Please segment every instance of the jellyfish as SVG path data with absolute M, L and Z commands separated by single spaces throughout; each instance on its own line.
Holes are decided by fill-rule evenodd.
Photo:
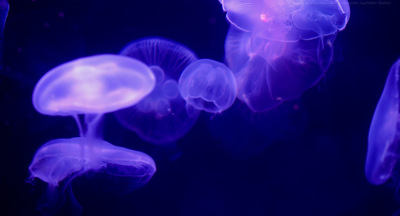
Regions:
M 180 94 L 186 101 L 188 106 L 192 106 L 196 109 L 212 113 L 220 113 L 231 107 L 235 100 L 237 90 L 235 77 L 233 75 L 232 71 L 225 65 L 216 61 L 208 59 L 201 59 L 190 64 L 182 73 L 180 77 L 178 86 Z
M 378 185 L 385 183 L 392 175 L 392 172 L 397 162 L 399 155 L 399 146 L 400 142 L 399 127 L 399 91 L 400 93 L 399 85 L 400 59 L 398 59 L 391 68 L 384 88 L 381 96 L 375 110 L 370 126 L 368 138 L 368 148 L 365 167 L 365 172 L 367 179 L 371 184 Z
M 260 37 L 272 40 L 285 41 L 297 41 L 301 39 L 307 40 L 333 34 L 344 29 L 350 17 L 350 8 L 347 0 L 285 0 L 279 1 L 267 0 L 220 0 L 223 10 L 227 12 L 226 16 L 229 22 L 241 30 L 248 32 L 252 32 Z
M 2 58 L 3 54 L 3 41 L 4 39 L 3 32 L 9 9 L 9 5 L 7 1 L 8 0 L 0 0 L 0 70 L 3 66 L 3 62 Z
M 195 110 L 186 110 L 185 101 L 178 92 L 178 80 L 183 70 L 191 63 L 197 60 L 196 56 L 191 50 L 180 44 L 166 39 L 158 38 L 148 38 L 135 41 L 127 45 L 119 54 L 137 59 L 149 66 L 155 75 L 156 79 L 156 87 L 150 94 L 138 103 L 128 108 L 120 110 L 116 113 L 118 121 L 128 129 L 134 131 L 144 140 L 154 144 L 162 144 L 173 143 L 182 137 L 192 128 L 198 117 L 199 111 Z
M 269 110 L 279 105 L 284 101 L 298 97 L 306 90 L 315 85 L 324 75 L 332 61 L 333 49 L 333 43 L 338 32 L 344 29 L 350 17 L 350 8 L 347 0 L 285 0 L 281 1 L 247 0 L 220 0 L 228 20 L 231 24 L 226 40 L 225 49 L 227 63 L 234 73 L 238 87 L 238 98 L 249 106 L 251 110 L 257 112 Z
M 38 178 L 48 184 L 48 196 L 39 207 L 44 211 L 52 211 L 64 198 L 64 191 L 71 191 L 69 184 L 74 178 L 89 171 L 105 173 L 110 176 L 131 179 L 135 187 L 143 185 L 150 180 L 156 170 L 155 164 L 152 158 L 144 153 L 116 146 L 102 140 L 100 135 L 96 133 L 103 114 L 115 111 L 122 108 L 131 106 L 138 102 L 153 90 L 155 83 L 155 78 L 150 68 L 138 60 L 118 55 L 99 55 L 77 59 L 63 64 L 51 70 L 40 79 L 35 88 L 32 97 L 33 105 L 38 112 L 47 115 L 72 116 L 76 119 L 80 132 L 80 137 L 51 140 L 38 149 L 29 168 L 31 175 L 30 179 Z M 77 204 L 72 192 L 70 192 L 71 199 Z
M 301 40 L 294 42 L 286 42 L 269 40 L 259 37 L 255 37 L 252 33 L 239 30 L 235 26 L 231 26 L 228 32 L 225 45 L 226 60 L 227 64 L 232 70 L 236 79 L 238 90 L 237 98 L 247 104 L 250 109 L 255 112 L 265 111 L 274 108 L 284 101 L 299 97 L 303 92 L 313 86 L 323 77 L 331 62 L 333 54 L 333 42 L 336 36 L 336 34 L 310 40 Z

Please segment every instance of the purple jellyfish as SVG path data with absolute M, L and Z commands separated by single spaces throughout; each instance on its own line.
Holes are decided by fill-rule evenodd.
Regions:
M 251 32 L 262 38 L 281 41 L 297 41 L 301 39 L 309 40 L 323 36 L 334 34 L 339 31 L 344 29 L 350 17 L 350 8 L 347 0 L 282 0 L 278 1 L 272 0 L 220 0 L 227 17 L 230 23 L 239 29 L 247 32 Z
M 116 146 L 102 140 L 95 132 L 98 124 L 103 114 L 131 106 L 137 103 L 153 90 L 155 83 L 155 78 L 151 70 L 146 65 L 139 61 L 131 58 L 115 55 L 99 55 L 78 59 L 61 65 L 51 70 L 40 79 L 34 90 L 32 99 L 35 109 L 42 114 L 50 115 L 73 116 L 77 122 L 81 136 L 76 138 L 52 140 L 43 145 L 36 153 L 30 166 L 31 179 L 38 178 L 48 184 L 48 196 L 40 208 L 44 211 L 52 211 L 61 202 L 57 198 L 64 198 L 64 190 L 72 191 L 69 182 L 78 176 L 89 171 L 106 173 L 108 175 L 123 178 L 129 178 L 135 186 L 140 186 L 148 182 L 156 171 L 156 167 L 152 158 L 144 153 Z M 70 196 L 73 202 L 78 205 L 71 191 Z M 84 122 L 80 121 L 79 115 L 84 115 Z
M 400 88 L 399 90 L 400 60 L 397 60 L 390 70 L 387 80 L 380 99 L 376 107 L 369 130 L 368 143 L 368 149 L 365 167 L 365 173 L 368 180 L 371 184 L 378 185 L 385 183 L 392 175 L 392 172 L 397 162 L 399 155 L 400 134 L 399 131 L 399 96 Z
M 196 55 L 190 50 L 181 44 L 168 40 L 160 38 L 147 38 L 129 43 L 119 54 L 140 60 L 150 67 L 156 78 L 156 86 L 152 93 L 133 106 L 116 112 L 116 116 L 120 123 L 130 130 L 134 131 L 144 140 L 156 144 L 160 144 L 173 143 L 185 135 L 192 127 L 197 120 L 199 111 L 194 109 L 188 111 L 185 105 L 186 103 L 179 93 L 178 88 L 178 80 L 183 70 L 191 63 L 197 60 Z
M 178 87 L 181 95 L 186 101 L 188 106 L 192 106 L 196 109 L 205 111 L 211 113 L 220 113 L 231 107 L 235 100 L 237 91 L 236 80 L 231 70 L 223 64 L 210 59 L 201 59 L 190 64 L 181 74 Z M 189 108 L 190 110 L 194 108 Z

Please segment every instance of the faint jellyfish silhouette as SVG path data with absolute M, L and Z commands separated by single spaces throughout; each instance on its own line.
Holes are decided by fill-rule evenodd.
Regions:
M 284 42 L 269 40 L 254 36 L 254 34 L 242 31 L 231 25 L 228 33 L 225 46 L 226 62 L 233 72 L 237 81 L 238 91 L 237 97 L 248 105 L 251 110 L 256 112 L 268 110 L 277 106 L 284 101 L 298 97 L 306 90 L 313 86 L 323 77 L 331 62 L 333 54 L 333 46 L 332 44 L 335 39 L 335 34 L 312 40 L 300 40 L 296 42 Z
M 200 59 L 190 64 L 182 73 L 180 77 L 178 86 L 181 96 L 186 100 L 187 104 L 186 106 L 192 106 L 198 110 L 203 110 L 210 113 L 220 113 L 231 107 L 235 100 L 237 91 L 236 81 L 231 70 L 223 64 L 210 59 Z M 193 110 L 193 108 L 189 108 L 188 110 Z
M 400 140 L 398 118 L 399 120 L 399 86 L 400 60 L 397 60 L 391 68 L 387 78 L 385 86 L 374 113 L 369 131 L 368 142 L 368 148 L 365 167 L 365 173 L 368 181 L 372 184 L 377 185 L 385 183 L 392 175 L 392 172 L 397 162 L 399 155 L 399 144 Z
M 301 39 L 307 40 L 333 34 L 345 28 L 350 16 L 350 8 L 347 0 L 291 0 L 275 1 L 253 0 L 220 0 L 223 10 L 227 12 L 226 16 L 230 23 L 241 30 L 254 33 L 258 36 L 263 38 L 282 41 L 297 41 Z
M 67 189 L 74 204 L 79 206 L 70 188 L 70 182 L 76 177 L 88 171 L 102 172 L 108 175 L 122 177 L 131 179 L 135 187 L 143 185 L 152 177 L 156 170 L 155 164 L 152 158 L 144 153 L 115 146 L 101 139 L 99 134 L 96 134 L 98 124 L 101 120 L 102 115 L 137 103 L 154 89 L 155 78 L 150 69 L 140 61 L 117 55 L 98 55 L 79 59 L 63 64 L 51 70 L 40 79 L 34 90 L 32 98 L 35 109 L 42 114 L 50 115 L 73 116 L 76 120 L 80 131 L 81 137 L 66 139 L 56 139 L 45 144 L 37 151 L 29 168 L 31 175 L 30 179 L 38 178 L 49 184 L 47 196 L 39 208 L 45 211 L 56 211 L 64 201 L 64 194 Z M 84 115 L 84 122 L 81 121 L 78 115 Z
M 156 77 L 156 86 L 152 93 L 137 104 L 131 107 L 116 112 L 117 119 L 125 127 L 136 132 L 144 140 L 156 144 L 173 143 L 185 135 L 192 127 L 197 120 L 199 111 L 195 110 L 187 111 L 185 107 L 185 101 L 179 94 L 177 82 L 183 70 L 191 63 L 198 59 L 191 50 L 180 44 L 166 39 L 158 38 L 147 38 L 130 43 L 122 50 L 120 54 L 134 58 L 143 62 L 151 68 Z
M 6 20 L 8 15 L 9 7 L 7 0 L 0 0 L 0 69 L 2 69 L 3 65 L 3 43 L 4 37 L 3 32 L 5 25 Z

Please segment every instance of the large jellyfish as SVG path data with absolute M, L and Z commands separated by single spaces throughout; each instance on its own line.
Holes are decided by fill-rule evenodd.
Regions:
M 150 67 L 156 77 L 156 86 L 152 93 L 150 94 L 137 104 L 128 108 L 116 112 L 117 119 L 127 128 L 136 132 L 142 139 L 155 144 L 172 143 L 184 136 L 192 127 L 198 118 L 199 111 L 194 109 L 190 110 L 186 110 L 185 101 L 180 95 L 178 89 L 178 80 L 183 70 L 191 63 L 197 60 L 196 55 L 186 47 L 178 43 L 160 38 L 148 38 L 132 42 L 123 49 L 120 54 L 140 60 Z
M 400 145 L 400 126 L 399 121 L 400 117 L 399 113 L 400 93 L 399 85 L 400 79 L 399 80 L 400 70 L 400 60 L 397 60 L 390 70 L 383 92 L 375 110 L 369 130 L 368 143 L 368 149 L 365 168 L 365 173 L 368 180 L 371 184 L 379 185 L 384 183 L 392 176 L 392 172 L 398 160 L 400 151 L 399 145 Z
M 237 91 L 235 76 L 234 78 L 232 71 L 225 65 L 216 61 L 208 59 L 201 59 L 189 65 L 182 73 L 179 80 L 179 91 L 181 95 L 187 102 L 187 106 L 193 106 L 195 109 L 202 110 L 212 113 L 220 113 L 231 107 L 235 100 Z
M 220 1 L 227 12 L 227 18 L 232 23 L 226 39 L 225 50 L 227 64 L 234 72 L 238 87 L 238 98 L 248 105 L 250 109 L 257 112 L 271 109 L 286 100 L 300 96 L 303 92 L 317 83 L 323 76 L 331 63 L 333 52 L 333 45 L 337 32 L 344 29 L 350 16 L 350 10 L 347 0 L 285 0 L 281 1 L 245 0 L 226 0 Z
M 349 19 L 350 13 L 350 8 L 347 0 L 282 0 L 278 1 L 270 0 L 221 0 L 224 11 L 227 11 L 227 19 L 238 28 L 244 31 L 252 32 L 261 37 L 268 39 L 283 41 L 296 41 L 300 39 L 312 39 L 327 35 L 335 34 L 336 32 L 344 29 Z
M 2 61 L 3 51 L 3 32 L 9 9 L 9 5 L 7 1 L 8 0 L 0 0 L 0 70 L 3 66 L 3 59 Z
M 237 97 L 248 105 L 250 109 L 257 112 L 271 109 L 286 100 L 298 97 L 306 90 L 316 84 L 326 72 L 331 62 L 333 54 L 333 48 L 332 44 L 336 35 L 327 36 L 311 40 L 302 40 L 295 42 L 285 42 L 269 40 L 255 36 L 250 33 L 239 30 L 232 25 L 227 35 L 225 47 L 227 63 L 234 73 L 237 82 L 238 90 Z
M 31 179 L 38 178 L 48 184 L 48 195 L 40 208 L 44 211 L 52 211 L 64 200 L 64 191 L 71 191 L 69 182 L 78 176 L 89 171 L 105 173 L 116 178 L 130 179 L 133 188 L 143 185 L 150 180 L 156 170 L 155 164 L 152 158 L 144 153 L 116 146 L 102 140 L 98 134 L 97 127 L 102 115 L 137 103 L 154 89 L 155 78 L 151 70 L 140 61 L 127 57 L 115 55 L 99 55 L 79 59 L 63 64 L 51 70 L 40 79 L 34 90 L 32 100 L 37 111 L 43 114 L 50 115 L 72 116 L 76 119 L 82 136 L 73 138 L 52 140 L 45 144 L 37 151 L 29 168 L 31 175 Z M 77 204 L 72 193 L 70 192 L 71 200 Z M 84 121 L 80 118 L 83 114 Z

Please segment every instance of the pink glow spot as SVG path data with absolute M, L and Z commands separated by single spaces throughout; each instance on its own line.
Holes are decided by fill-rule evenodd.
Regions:
M 63 18 L 65 14 L 63 14 L 65 13 L 61 11 L 60 13 L 59 11 L 59 17 L 62 18 Z
M 268 18 L 266 14 L 261 14 L 260 17 L 261 21 L 265 22 L 269 22 L 270 20 L 269 16 Z

